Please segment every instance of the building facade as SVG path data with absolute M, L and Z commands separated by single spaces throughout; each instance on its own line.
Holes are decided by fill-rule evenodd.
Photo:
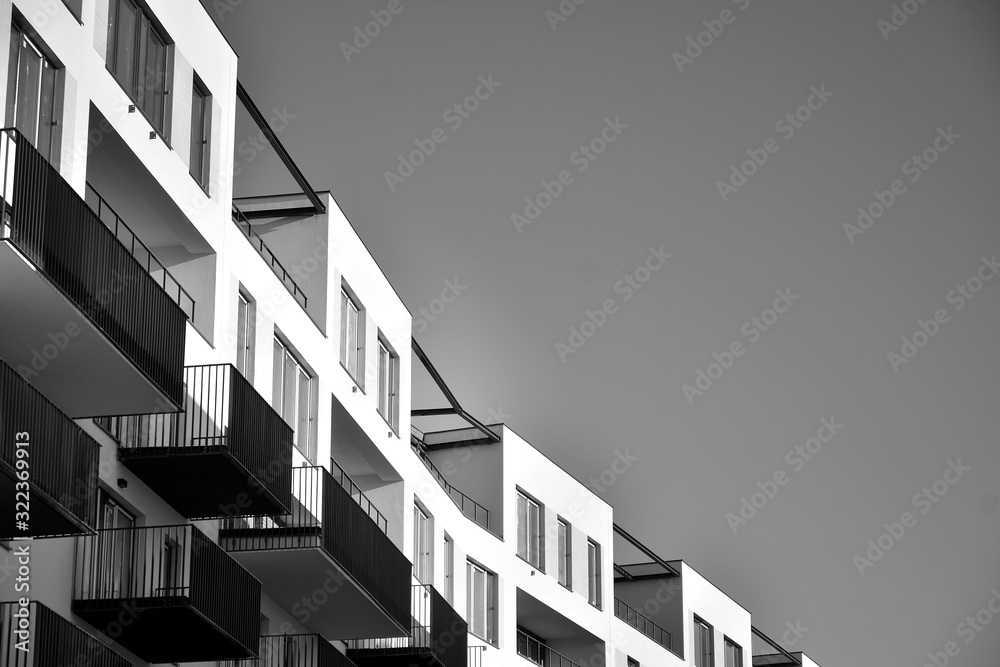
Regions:
M 28 667 L 189 663 L 270 667 L 422 665 L 494 667 L 532 663 L 556 667 L 814 665 L 805 655 L 789 652 L 752 627 L 750 614 L 682 561 L 664 561 L 618 525 L 611 506 L 503 424 L 484 425 L 465 412 L 411 335 L 411 315 L 329 192 L 312 190 L 274 133 L 290 121 L 281 107 L 256 104 L 238 82 L 238 56 L 197 0 L 1 0 L 0 7 L 4 128 L 0 138 L 3 211 L 0 242 L 0 664 Z M 268 149 L 283 160 L 303 192 L 233 198 L 234 177 L 254 154 Z M 429 376 L 446 404 L 417 407 L 415 374 Z M 237 113 L 249 114 L 260 134 L 236 137 Z M 637 562 L 614 562 L 627 549 L 639 554 Z

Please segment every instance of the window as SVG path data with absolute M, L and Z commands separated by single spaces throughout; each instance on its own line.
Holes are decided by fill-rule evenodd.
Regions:
M 538 569 L 544 571 L 544 546 L 543 513 L 542 506 L 519 490 L 516 497 L 517 522 L 517 555 Z
M 398 357 L 389 347 L 380 335 L 378 343 L 378 411 L 394 431 L 398 431 L 397 420 Z
M 477 637 L 493 644 L 497 644 L 497 580 L 496 575 L 473 561 L 467 561 L 467 599 L 468 631 Z
M 364 348 L 363 319 L 362 310 L 346 290 L 342 289 L 341 294 L 341 363 L 355 382 L 363 389 Z
M 150 17 L 135 0 L 110 0 L 109 6 L 107 66 L 159 135 L 166 136 L 166 98 L 168 91 L 168 40 L 153 23 Z
M 695 667 L 714 667 L 713 634 L 713 628 L 696 616 L 694 617 L 695 635 Z
M 98 533 L 98 552 L 103 566 L 99 572 L 96 583 L 97 589 L 104 592 L 103 597 L 126 597 L 130 587 L 130 577 L 132 558 L 132 532 L 128 530 L 111 530 Z M 121 506 L 113 497 L 102 488 L 99 492 L 98 529 L 122 529 L 133 528 L 135 524 L 135 517 Z
M 55 162 L 58 155 L 58 141 L 54 140 L 54 129 L 59 117 L 57 94 L 60 87 L 56 79 L 61 79 L 61 72 L 16 24 L 12 24 L 11 31 L 7 100 L 6 127 L 16 127 L 48 161 Z
M 743 663 L 743 655 L 742 648 L 727 637 L 725 637 L 725 667 L 742 667 Z
M 256 307 L 255 302 L 244 292 L 240 290 L 238 297 L 236 355 L 236 367 L 246 379 L 252 382 L 254 369 L 255 333 Z
M 301 364 L 290 349 L 276 336 L 274 340 L 273 385 L 272 406 L 294 430 L 293 443 L 310 463 L 316 464 L 316 448 L 315 417 L 317 400 L 315 379 Z
M 452 605 L 454 604 L 454 543 L 450 536 L 445 533 L 444 540 L 444 596 L 447 602 Z
M 432 527 L 429 515 L 418 505 L 414 503 L 414 577 L 423 584 L 432 584 Z
M 558 560 L 558 580 L 560 584 L 568 588 L 572 589 L 572 534 L 570 525 L 560 517 L 557 522 Z
M 517 654 L 533 663 L 544 667 L 560 664 L 560 658 L 550 654 L 550 650 L 538 636 L 528 632 L 523 628 L 519 626 L 517 629 Z
M 601 549 L 600 545 L 592 540 L 588 539 L 588 601 L 596 607 L 600 608 L 602 603 Z
M 627 656 L 627 667 L 640 667 L 640 662 L 631 657 Z
M 209 178 L 212 98 L 210 94 L 197 77 L 195 77 L 192 92 L 192 108 L 190 150 L 190 174 L 207 193 L 209 189 Z

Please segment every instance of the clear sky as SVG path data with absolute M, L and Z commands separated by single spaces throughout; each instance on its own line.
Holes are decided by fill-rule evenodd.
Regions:
M 487 422 L 499 418 L 581 480 L 593 479 L 623 525 L 667 558 L 684 558 L 754 614 L 755 625 L 779 639 L 789 622 L 809 629 L 797 644 L 825 667 L 923 664 L 953 641 L 951 665 L 993 665 L 1000 654 L 1000 618 L 985 610 L 1000 584 L 1000 356 L 997 345 L 1000 316 L 1000 230 L 996 196 L 1000 174 L 1000 4 L 983 0 L 876 1 L 596 0 L 559 0 L 368 0 L 357 2 L 202 0 L 241 56 L 240 78 L 265 113 L 283 112 L 281 139 L 317 189 L 330 189 L 415 317 L 416 336 L 468 410 Z M 238 157 L 241 195 L 291 189 L 276 159 Z M 635 462 L 609 486 L 599 480 L 621 453 Z M 448 288 L 458 295 L 442 309 L 435 301 Z

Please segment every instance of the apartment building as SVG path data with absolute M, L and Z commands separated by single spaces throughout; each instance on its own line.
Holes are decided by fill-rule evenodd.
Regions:
M 474 666 L 813 665 L 752 628 L 750 614 L 681 561 L 664 561 L 618 525 L 611 506 L 502 424 L 485 425 L 466 412 L 411 334 L 411 316 L 329 192 L 313 190 L 275 135 L 281 109 L 258 104 L 238 82 L 238 56 L 197 0 L 1 0 L 1 83 L 5 129 L 0 134 L 0 427 L 0 664 L 22 667 L 184 664 L 294 667 L 405 665 Z M 233 197 L 242 144 L 235 133 L 237 114 L 247 114 L 302 192 Z M 637 561 L 614 563 L 629 548 L 641 555 Z

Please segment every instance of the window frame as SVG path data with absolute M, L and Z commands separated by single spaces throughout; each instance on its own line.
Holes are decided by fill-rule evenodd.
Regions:
M 140 0 L 109 0 L 108 4 L 106 68 L 158 136 L 170 145 L 171 88 L 173 83 L 173 41 L 155 18 L 155 14 Z M 133 32 L 131 47 L 132 70 L 128 72 L 120 71 L 119 59 L 120 55 L 121 8 L 125 3 L 135 10 L 135 22 L 131 28 Z M 158 90 L 147 88 L 141 73 L 149 62 L 142 62 L 149 53 L 148 49 L 150 36 L 155 37 L 163 46 L 163 67 L 154 75 L 162 78 L 163 85 Z M 159 119 L 147 106 L 147 96 L 151 90 L 160 97 Z
M 377 338 L 378 349 L 377 354 L 378 369 L 377 380 L 377 409 L 379 413 L 397 436 L 399 431 L 398 406 L 399 366 L 399 358 L 380 331 Z
M 602 609 L 603 600 L 602 553 L 601 545 L 591 538 L 588 538 L 588 603 L 599 609 Z
M 316 465 L 318 454 L 317 431 L 318 393 L 318 381 L 316 375 L 304 364 L 291 346 L 276 331 L 273 338 L 273 347 L 272 406 L 293 430 L 293 444 L 311 465 Z M 285 403 L 288 389 L 294 390 L 294 402 L 290 407 Z M 306 380 L 306 396 L 304 402 L 302 395 L 302 379 Z M 290 379 L 286 375 L 290 365 L 295 372 L 295 377 Z M 301 427 L 303 420 L 303 410 L 305 410 L 305 433 Z
M 413 566 L 413 576 L 422 584 L 433 585 L 433 530 L 432 515 L 418 503 L 414 501 L 414 521 L 413 530 L 414 536 L 413 551 L 414 555 Z
M 743 667 L 743 651 L 742 647 L 727 636 L 724 635 L 724 661 L 725 667 Z M 730 659 L 731 655 L 735 658 L 732 662 Z
M 253 382 L 255 361 L 256 343 L 256 300 L 251 297 L 248 292 L 241 287 L 238 292 L 237 315 L 236 351 L 237 357 L 236 367 L 248 381 Z
M 447 532 L 444 535 L 444 551 L 443 555 L 444 561 L 444 574 L 443 591 L 445 599 L 450 605 L 454 606 L 454 579 L 455 575 L 454 568 L 454 541 Z
M 498 621 L 499 617 L 498 608 L 498 579 L 495 573 L 472 559 L 467 559 L 466 563 L 467 585 L 467 604 L 468 632 L 482 640 L 487 642 L 494 646 L 498 646 Z M 476 608 L 475 599 L 477 593 L 474 574 L 477 571 L 483 574 L 483 613 L 482 618 L 477 618 L 474 612 Z M 479 622 L 484 626 L 481 630 L 478 626 Z
M 695 631 L 694 652 L 694 663 L 695 667 L 714 667 L 715 663 L 714 652 L 714 627 L 696 614 L 693 617 Z M 706 643 L 704 638 L 707 633 L 707 656 L 703 649 L 706 647 Z M 707 663 L 703 662 L 707 659 Z
M 61 155 L 61 122 L 63 113 L 65 68 L 51 53 L 27 24 L 19 19 L 19 14 L 15 8 L 11 23 L 11 41 L 8 56 L 8 73 L 7 106 L 5 112 L 5 127 L 15 127 L 40 152 L 51 165 L 58 168 Z M 37 85 L 32 85 L 34 92 L 33 111 L 31 115 L 34 125 L 31 135 L 18 125 L 18 113 L 22 110 L 19 103 L 20 94 L 26 89 L 21 88 L 22 52 L 25 46 L 36 55 L 39 63 Z M 44 147 L 39 145 L 46 117 L 42 111 L 48 107 L 47 143 Z M 51 99 L 47 104 L 45 100 L 46 85 L 50 85 L 49 95 Z M 47 77 L 45 71 L 51 72 Z M 16 54 L 17 60 L 12 62 Z
M 341 326 L 340 363 L 359 389 L 364 393 L 365 343 L 365 310 L 348 286 L 344 283 L 341 287 Z M 351 331 L 348 318 L 349 313 L 353 313 L 355 323 L 353 340 L 349 335 Z M 351 340 L 355 343 L 353 351 L 348 349 Z M 352 372 L 352 360 L 354 368 Z
M 557 554 L 558 558 L 557 573 L 557 580 L 560 584 L 569 590 L 573 590 L 572 585 L 572 525 L 568 521 L 557 515 Z
M 213 96 L 198 75 L 194 74 L 192 82 L 191 125 L 189 164 L 189 173 L 202 190 L 209 196 L 211 176 L 211 162 L 212 112 Z M 201 116 L 199 124 L 201 128 L 201 139 L 197 141 L 195 135 L 196 119 L 196 113 L 195 100 L 196 96 L 201 99 Z M 196 144 L 200 146 L 198 174 L 195 173 L 195 157 L 194 153 Z
M 518 486 L 516 490 L 516 550 L 517 556 L 539 571 L 545 573 L 545 506 Z M 533 505 L 537 513 L 535 534 L 531 535 L 531 520 L 530 509 Z M 522 545 L 521 534 L 523 524 L 525 532 L 525 538 L 524 545 L 526 549 L 526 553 L 521 552 Z M 532 560 L 532 546 L 534 546 L 537 563 Z M 525 510 L 525 515 L 522 520 L 522 500 Z

